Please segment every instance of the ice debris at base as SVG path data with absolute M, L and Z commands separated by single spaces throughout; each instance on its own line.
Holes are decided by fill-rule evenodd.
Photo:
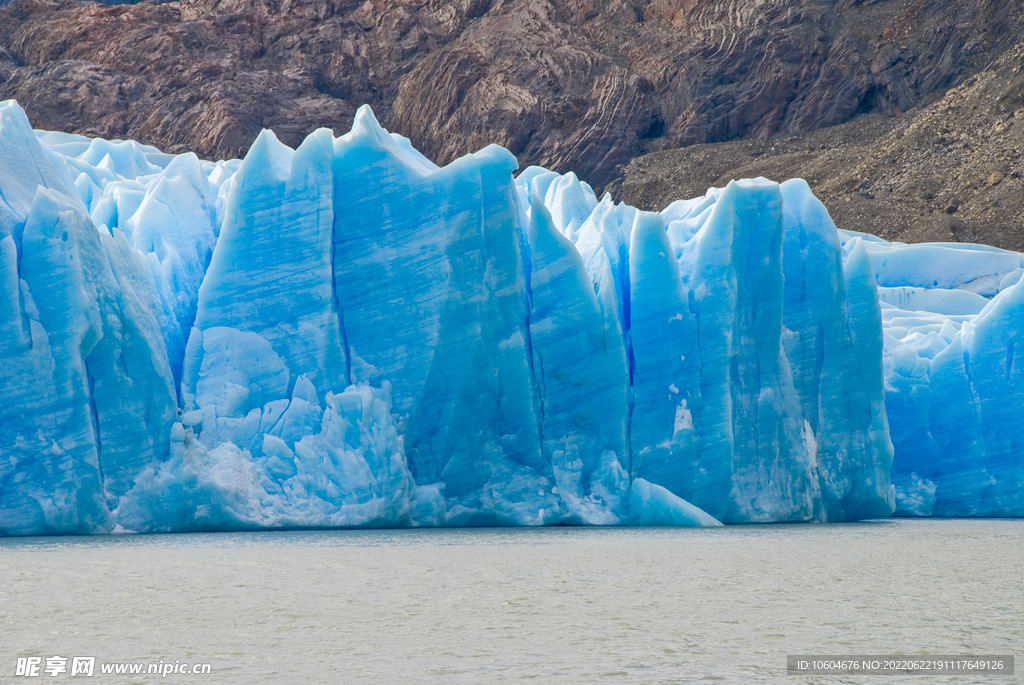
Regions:
M 0 535 L 332 526 L 541 525 L 714 525 L 739 522 L 855 520 L 893 513 L 1021 515 L 1021 447 L 1009 415 L 1021 409 L 1013 349 L 1022 255 L 980 247 L 899 245 L 837 230 L 804 181 L 741 180 L 652 214 L 601 198 L 580 179 L 531 166 L 517 175 L 515 157 L 495 145 L 439 168 L 361 109 L 350 133 L 339 138 L 319 129 L 293 151 L 265 130 L 244 159 L 213 163 L 129 142 L 33 131 L 18 104 L 7 101 L 0 114 Z

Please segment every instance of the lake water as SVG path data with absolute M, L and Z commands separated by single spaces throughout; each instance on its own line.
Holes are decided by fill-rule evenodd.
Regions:
M 18 656 L 91 655 L 101 662 L 210 662 L 211 675 L 97 675 L 81 682 L 334 683 L 554 683 L 821 682 L 892 683 L 890 677 L 786 677 L 786 654 L 1016 654 L 1015 677 L 904 676 L 906 682 L 1024 682 L 1024 520 L 890 520 L 855 524 L 740 526 L 712 529 L 599 529 L 589 528 L 277 532 L 174 535 L 0 539 L 0 682 L 79 681 L 79 677 L 14 678 Z

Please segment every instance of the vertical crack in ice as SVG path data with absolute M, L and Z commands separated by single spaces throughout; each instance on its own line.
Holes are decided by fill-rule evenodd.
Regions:
M 529 227 L 522 225 L 523 216 L 517 215 L 516 222 L 520 261 L 524 281 L 524 292 L 526 300 L 524 309 L 525 315 L 525 333 L 524 338 L 531 382 L 537 394 L 539 415 L 537 423 L 537 427 L 542 453 L 544 444 L 545 396 L 535 365 L 532 324 L 533 320 L 532 314 L 534 303 L 534 296 L 532 288 L 532 248 L 529 243 L 528 232 Z M 543 373 L 543 360 L 537 360 L 541 367 L 541 378 Z
M 538 391 L 540 416 L 539 427 L 543 446 L 543 425 L 545 418 L 545 411 L 546 385 L 544 381 L 544 367 L 542 355 L 539 351 L 536 358 L 538 366 L 541 368 L 536 380 Z
M 332 306 L 337 315 L 342 344 L 342 352 L 345 363 L 345 383 L 350 386 L 353 382 L 351 370 L 351 351 L 349 347 L 347 331 L 345 327 L 344 314 L 337 291 L 337 278 L 336 267 L 339 244 L 335 240 L 338 232 L 335 226 L 337 219 L 333 217 L 331 231 L 330 261 L 331 277 L 331 298 Z
M 20 310 L 20 317 L 21 327 L 24 336 L 28 341 L 30 351 L 35 349 L 35 339 L 32 334 L 31 325 L 32 320 L 28 313 L 27 304 L 25 299 L 28 288 L 27 282 L 21 279 L 21 274 L 20 257 L 17 264 L 18 274 L 18 281 L 17 285 L 18 289 L 18 302 Z
M 88 383 L 89 404 L 90 416 L 94 431 L 97 466 L 100 481 L 103 485 L 104 490 L 106 490 L 106 481 L 103 468 L 102 447 L 102 438 L 100 430 L 99 414 L 95 399 L 95 379 L 91 371 L 88 359 L 83 359 Z
M 633 470 L 634 460 L 632 445 L 632 434 L 633 414 L 635 406 L 634 371 L 635 364 L 631 336 L 626 333 L 625 340 L 627 355 L 628 377 L 628 398 L 626 424 L 627 443 L 629 447 L 628 463 L 628 471 L 631 481 L 635 475 Z

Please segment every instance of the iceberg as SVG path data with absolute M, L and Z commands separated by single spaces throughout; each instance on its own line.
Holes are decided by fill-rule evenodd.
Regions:
M 713 525 L 748 522 L 857 520 L 892 515 L 1022 515 L 1021 442 L 1010 418 L 1024 397 L 1013 361 L 1023 256 L 980 246 L 907 246 L 837 229 L 805 182 L 747 179 L 650 213 L 601 197 L 575 175 L 519 166 L 510 152 L 493 145 L 439 168 L 361 107 L 348 134 L 316 130 L 294 150 L 264 130 L 243 159 L 211 162 L 138 144 L 33 130 L 16 101 L 0 102 L 0 535 L 364 526 Z

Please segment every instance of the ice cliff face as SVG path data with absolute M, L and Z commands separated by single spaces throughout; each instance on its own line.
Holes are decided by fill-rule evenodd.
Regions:
M 242 161 L 210 163 L 128 142 L 33 131 L 16 102 L 0 109 L 0 534 L 261 528 L 287 526 L 516 525 L 712 525 L 723 522 L 849 520 L 890 515 L 896 505 L 913 514 L 943 513 L 946 500 L 978 505 L 967 514 L 1008 514 L 1021 509 L 1021 484 L 1009 476 L 1020 449 L 1000 418 L 1015 410 L 1012 316 L 1021 256 L 997 251 L 938 271 L 951 282 L 917 283 L 927 270 L 911 248 L 839 233 L 804 182 L 743 181 L 651 214 L 601 199 L 583 181 L 532 167 L 514 177 L 516 159 L 495 145 L 440 169 L 361 110 L 349 135 L 317 131 L 293 151 L 265 130 Z M 954 435 L 966 451 L 950 453 L 949 441 L 919 440 L 952 397 L 974 429 Z M 890 304 L 945 313 L 891 315 Z M 894 466 L 886 402 L 898 451 Z M 967 490 L 955 474 L 974 473 Z M 968 282 L 979 294 L 951 289 Z
M 978 245 L 942 244 L 910 245 L 891 244 L 869 235 L 855 240 L 868 250 L 877 281 L 882 314 L 887 409 L 896 456 L 891 476 L 897 488 L 897 513 L 905 515 L 966 516 L 1024 516 L 1024 435 L 1017 419 L 1024 411 L 1024 373 L 1014 350 L 1023 330 L 1024 290 L 1016 285 L 1024 272 L 1024 255 Z M 842 237 L 850 245 L 851 233 Z

